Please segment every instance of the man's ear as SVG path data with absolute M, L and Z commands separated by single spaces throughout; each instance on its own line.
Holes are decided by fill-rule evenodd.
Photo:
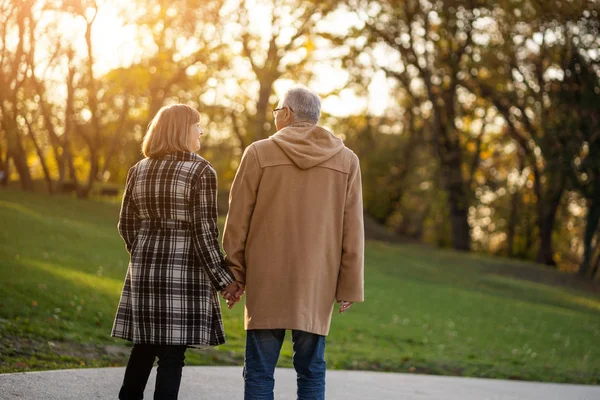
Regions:
M 286 118 L 285 119 L 288 124 L 292 122 L 293 120 L 293 115 L 292 111 L 288 108 L 285 108 L 286 116 Z

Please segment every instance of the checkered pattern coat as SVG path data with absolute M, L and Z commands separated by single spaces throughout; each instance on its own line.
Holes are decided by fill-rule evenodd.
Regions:
M 234 281 L 233 277 L 221 253 L 218 240 L 216 192 L 217 188 L 216 172 L 208 162 L 194 153 L 182 152 L 173 152 L 159 159 L 143 159 L 129 170 L 118 226 L 119 231 L 130 254 L 130 261 L 111 335 L 137 343 L 168 345 L 219 345 L 225 342 L 220 306 L 217 292 Z

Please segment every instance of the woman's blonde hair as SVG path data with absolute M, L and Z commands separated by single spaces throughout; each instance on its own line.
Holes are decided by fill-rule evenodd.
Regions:
M 161 157 L 167 153 L 175 151 L 190 151 L 188 143 L 188 135 L 190 126 L 199 122 L 200 118 L 198 111 L 184 104 L 176 104 L 162 107 L 150 123 L 142 144 L 142 151 L 144 155 L 149 158 Z

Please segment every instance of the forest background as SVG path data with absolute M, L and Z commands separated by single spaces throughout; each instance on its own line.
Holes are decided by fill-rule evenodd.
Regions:
M 25 191 L 70 192 L 81 198 L 119 194 L 129 167 L 141 158 L 140 144 L 149 121 L 162 105 L 184 102 L 200 110 L 206 133 L 201 154 L 218 169 L 222 212 L 226 212 L 228 191 L 244 148 L 253 142 L 275 133 L 271 112 L 287 88 L 298 82 L 316 91 L 323 99 L 322 125 L 342 138 L 361 158 L 365 210 L 370 224 L 381 225 L 405 240 L 534 261 L 580 274 L 586 280 L 600 279 L 600 34 L 600 4 L 594 0 L 399 1 L 215 0 L 136 1 L 97 0 L 0 0 L 0 179 L 4 185 L 17 184 Z

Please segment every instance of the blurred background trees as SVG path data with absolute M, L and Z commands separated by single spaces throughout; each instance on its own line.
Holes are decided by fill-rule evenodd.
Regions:
M 286 89 L 295 82 L 310 86 L 323 97 L 323 122 L 361 157 L 366 215 L 406 240 L 531 260 L 578 272 L 591 280 L 600 273 L 600 222 L 600 4 L 594 0 L 506 0 L 500 1 L 362 0 L 342 1 L 276 0 L 195 0 L 118 2 L 114 0 L 0 0 L 0 184 L 18 181 L 22 189 L 73 192 L 83 198 L 103 193 L 115 195 L 130 165 L 141 158 L 139 147 L 149 120 L 165 104 L 182 101 L 199 109 L 208 135 L 200 152 L 218 169 L 223 202 L 244 147 L 275 132 L 270 113 Z

